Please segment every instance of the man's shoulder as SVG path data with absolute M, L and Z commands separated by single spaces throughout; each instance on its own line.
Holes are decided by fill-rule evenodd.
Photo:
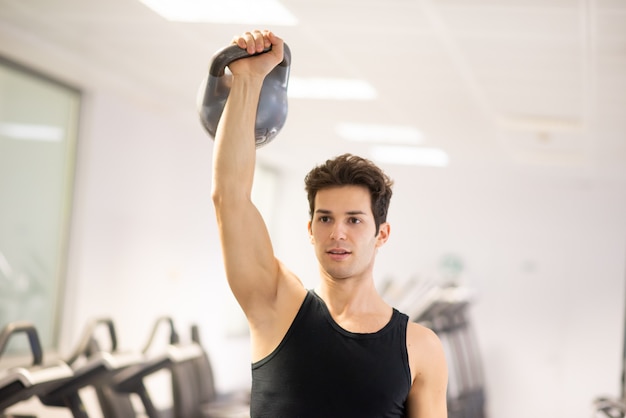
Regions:
M 427 379 L 441 373 L 446 374 L 445 358 L 445 354 L 442 342 L 438 336 L 432 329 L 417 323 L 409 321 L 407 328 L 407 336 L 406 340 L 410 366 L 413 380 L 420 375 L 422 379 Z
M 426 350 L 437 349 L 441 348 L 441 341 L 435 332 L 431 329 L 421 324 L 415 322 L 409 321 L 407 325 L 407 347 L 410 351 L 413 348 L 417 348 L 421 350 L 426 349 Z

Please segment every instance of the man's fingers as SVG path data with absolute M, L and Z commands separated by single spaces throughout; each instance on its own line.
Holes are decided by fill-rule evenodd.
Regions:
M 261 52 L 282 40 L 268 30 L 254 30 L 242 34 L 233 38 L 233 43 L 246 50 L 250 55 Z
M 254 52 L 261 53 L 264 49 L 266 40 L 264 34 L 260 30 L 256 30 L 252 32 L 252 33 L 255 43 L 254 48 L 255 46 L 255 48 Z

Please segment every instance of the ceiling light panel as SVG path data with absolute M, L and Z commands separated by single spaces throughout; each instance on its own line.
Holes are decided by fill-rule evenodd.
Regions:
M 350 141 L 361 142 L 382 143 L 405 144 L 409 145 L 422 143 L 423 135 L 419 130 L 412 126 L 400 125 L 368 124 L 352 123 L 339 123 L 336 127 L 336 133 L 342 138 Z
M 374 100 L 378 96 L 374 87 L 365 81 L 357 79 L 325 78 L 321 78 L 313 77 L 309 78 L 291 77 L 289 81 L 288 95 L 290 98 L 307 99 L 334 100 Z
M 406 146 L 374 146 L 370 148 L 370 157 L 379 163 L 399 165 L 424 166 L 435 167 L 445 167 L 449 165 L 449 158 L 446 152 L 437 148 L 414 147 Z
M 206 22 L 226 24 L 242 24 L 265 25 L 294 26 L 298 23 L 297 18 L 279 2 L 275 0 L 155 0 L 139 0 L 145 5 L 167 20 L 181 22 Z

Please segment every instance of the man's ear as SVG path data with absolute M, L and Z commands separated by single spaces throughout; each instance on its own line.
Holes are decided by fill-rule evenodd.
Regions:
M 377 242 L 375 246 L 380 247 L 386 243 L 389 237 L 390 233 L 390 224 L 386 222 L 385 222 L 381 224 L 379 228 L 379 232 L 377 236 Z
M 311 221 L 308 221 L 307 226 L 307 228 L 309 235 L 310 242 L 313 244 L 314 243 L 314 239 L 312 231 L 312 225 Z

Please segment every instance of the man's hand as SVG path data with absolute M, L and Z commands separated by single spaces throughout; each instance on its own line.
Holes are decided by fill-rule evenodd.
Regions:
M 229 67 L 234 76 L 241 75 L 257 76 L 264 78 L 275 67 L 283 60 L 283 40 L 275 35 L 270 30 L 253 30 L 255 31 L 245 33 L 233 39 L 233 43 L 246 50 L 251 55 L 258 54 L 271 46 L 271 51 L 255 56 L 237 60 L 231 63 Z

